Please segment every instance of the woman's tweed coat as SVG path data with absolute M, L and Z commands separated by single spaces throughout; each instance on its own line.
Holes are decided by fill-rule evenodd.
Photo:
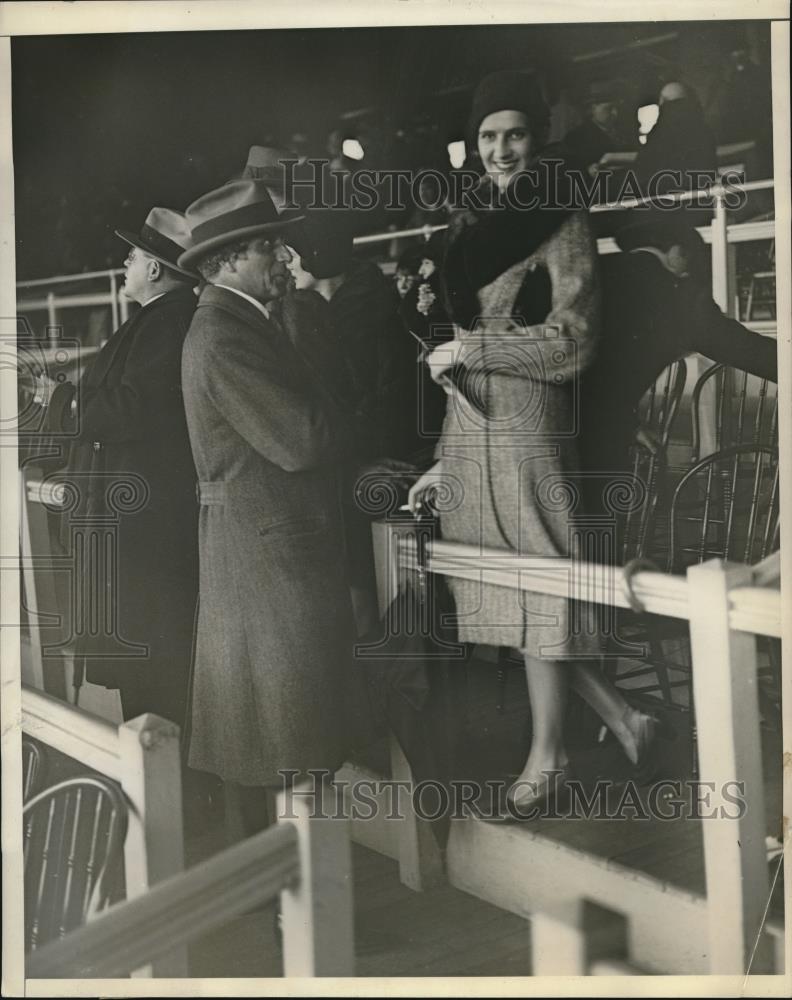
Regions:
M 194 661 L 189 765 L 245 785 L 280 785 L 279 769 L 337 768 L 346 756 L 349 731 L 344 715 L 351 654 L 351 612 L 344 574 L 343 540 L 332 427 L 280 325 L 230 290 L 208 286 L 204 289 L 184 345 L 183 388 L 188 425 L 199 481 L 200 601 Z
M 439 451 L 450 494 L 441 505 L 442 538 L 483 547 L 510 549 L 522 555 L 568 557 L 575 547 L 571 516 L 578 487 L 572 480 L 577 470 L 577 379 L 596 352 L 599 307 L 595 248 L 585 213 L 573 212 L 535 250 L 478 291 L 479 319 L 456 335 L 466 343 L 459 359 L 470 372 L 470 386 L 483 400 L 487 418 L 477 414 L 457 392 L 449 398 Z M 453 580 L 452 587 L 457 607 L 459 637 L 462 641 L 520 648 L 537 658 L 560 659 L 594 653 L 599 647 L 595 629 L 575 625 L 581 608 L 564 598 L 481 586 L 478 581 Z M 525 310 L 526 288 L 535 299 Z M 521 313 L 514 311 L 519 296 Z

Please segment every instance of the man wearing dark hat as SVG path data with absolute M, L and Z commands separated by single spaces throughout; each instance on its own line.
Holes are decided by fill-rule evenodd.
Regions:
M 592 173 L 595 167 L 606 153 L 624 151 L 625 147 L 618 135 L 617 126 L 623 96 L 617 83 L 609 81 L 598 81 L 589 85 L 586 102 L 587 119 L 568 133 L 561 142 L 561 149 L 567 155 L 579 161 L 581 165 Z
M 418 350 L 399 316 L 398 300 L 390 283 L 375 263 L 353 257 L 352 224 L 348 214 L 321 209 L 311 213 L 286 236 L 301 264 L 294 269 L 298 288 L 283 300 L 282 322 L 295 347 L 344 416 L 351 437 L 345 458 L 342 492 L 344 503 L 349 578 L 358 631 L 361 635 L 372 629 L 378 620 L 370 519 L 358 509 L 355 486 L 364 466 L 368 475 L 377 470 L 389 478 L 414 467 L 405 463 L 419 447 L 416 382 Z
M 346 669 L 351 659 L 351 613 L 343 568 L 343 532 L 337 481 L 337 447 L 330 415 L 272 309 L 290 288 L 289 252 L 283 240 L 297 220 L 279 212 L 263 180 L 241 179 L 201 197 L 186 210 L 194 244 L 179 260 L 181 266 L 196 266 L 206 282 L 185 343 L 182 370 L 187 421 L 199 480 L 200 605 L 194 655 L 189 764 L 217 775 L 233 787 L 248 833 L 267 822 L 262 788 L 280 788 L 289 778 L 310 768 L 335 770 L 344 760 L 349 732 L 344 718 Z
M 637 155 L 634 168 L 637 179 L 645 195 L 653 197 L 669 192 L 700 189 L 717 180 L 717 161 L 715 141 L 695 92 L 688 86 L 678 81 L 671 81 L 663 87 L 658 98 L 659 112 L 657 121 Z M 711 209 L 700 209 L 697 215 L 699 225 L 704 225 L 711 217 Z M 686 211 L 692 212 L 689 204 Z
M 724 315 L 712 299 L 705 244 L 690 221 L 656 211 L 646 218 L 640 212 L 615 235 L 622 253 L 600 257 L 603 318 L 599 352 L 582 379 L 580 454 L 585 468 L 592 471 L 622 470 L 628 467 L 627 454 L 638 427 L 637 408 L 642 396 L 670 363 L 693 352 L 770 380 L 777 381 L 776 345 L 772 338 L 763 337 Z
M 78 566 L 73 604 L 79 618 L 72 623 L 78 676 L 84 661 L 89 681 L 119 689 L 125 719 L 150 711 L 183 725 L 197 587 L 195 475 L 181 396 L 181 351 L 196 306 L 195 273 L 176 264 L 189 243 L 189 232 L 183 214 L 163 208 L 153 208 L 139 233 L 116 232 L 131 248 L 125 262 L 123 294 L 141 307 L 113 334 L 88 366 L 78 385 L 39 380 L 39 401 L 47 407 L 48 430 L 72 435 L 66 468 L 58 477 L 75 503 L 63 517 L 63 542 Z

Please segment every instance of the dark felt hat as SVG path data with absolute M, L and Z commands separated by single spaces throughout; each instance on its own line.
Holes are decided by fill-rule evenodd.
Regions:
M 624 253 L 645 246 L 653 246 L 664 250 L 675 244 L 688 245 L 692 242 L 701 242 L 701 238 L 696 230 L 697 219 L 691 217 L 690 210 L 685 211 L 677 206 L 675 211 L 665 211 L 655 208 L 634 210 L 627 213 L 625 219 L 614 235 L 615 242 Z
M 129 244 L 140 249 L 171 269 L 186 276 L 197 278 L 195 273 L 180 266 L 177 261 L 191 245 L 191 234 L 184 214 L 167 208 L 154 207 L 149 213 L 139 233 L 116 229 L 116 235 Z
M 318 279 L 334 277 L 345 272 L 352 262 L 354 225 L 351 213 L 343 210 L 318 209 L 313 211 L 306 211 L 304 218 L 288 233 L 287 241 L 300 255 L 302 268 Z
M 179 266 L 184 267 L 195 262 L 211 251 L 227 244 L 269 233 L 273 235 L 284 233 L 302 219 L 302 216 L 289 212 L 279 212 L 265 182 L 260 180 L 240 179 L 229 183 L 200 197 L 186 209 L 186 219 L 191 231 L 192 246 L 179 257 Z
M 603 103 L 612 103 L 617 104 L 621 102 L 625 99 L 625 86 L 623 82 L 619 80 L 597 80 L 588 84 L 585 95 L 585 104 L 592 105 Z
M 544 99 L 540 85 L 534 73 L 507 70 L 493 73 L 482 79 L 475 90 L 470 115 L 468 121 L 468 136 L 474 148 L 481 122 L 489 115 L 498 111 L 511 110 L 521 111 L 525 114 L 534 127 L 546 127 L 549 122 L 550 114 L 549 109 Z

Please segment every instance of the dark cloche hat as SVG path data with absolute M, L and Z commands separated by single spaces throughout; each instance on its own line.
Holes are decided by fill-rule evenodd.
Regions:
M 531 72 L 506 70 L 493 73 L 482 79 L 475 90 L 470 115 L 468 121 L 468 135 L 474 146 L 480 124 L 490 114 L 505 110 L 515 110 L 524 112 L 532 124 L 545 126 L 549 122 L 550 112 L 544 99 L 540 85 L 535 74 Z
M 317 279 L 334 277 L 347 271 L 352 261 L 353 247 L 353 219 L 351 213 L 344 210 L 319 209 L 305 212 L 305 218 L 290 231 L 287 242 L 300 254 L 302 267 Z

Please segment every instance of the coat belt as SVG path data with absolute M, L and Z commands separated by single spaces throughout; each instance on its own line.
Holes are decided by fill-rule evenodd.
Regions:
M 196 493 L 199 504 L 207 506 L 220 506 L 224 505 L 227 495 L 227 484 L 224 482 L 198 482 L 196 485 Z

